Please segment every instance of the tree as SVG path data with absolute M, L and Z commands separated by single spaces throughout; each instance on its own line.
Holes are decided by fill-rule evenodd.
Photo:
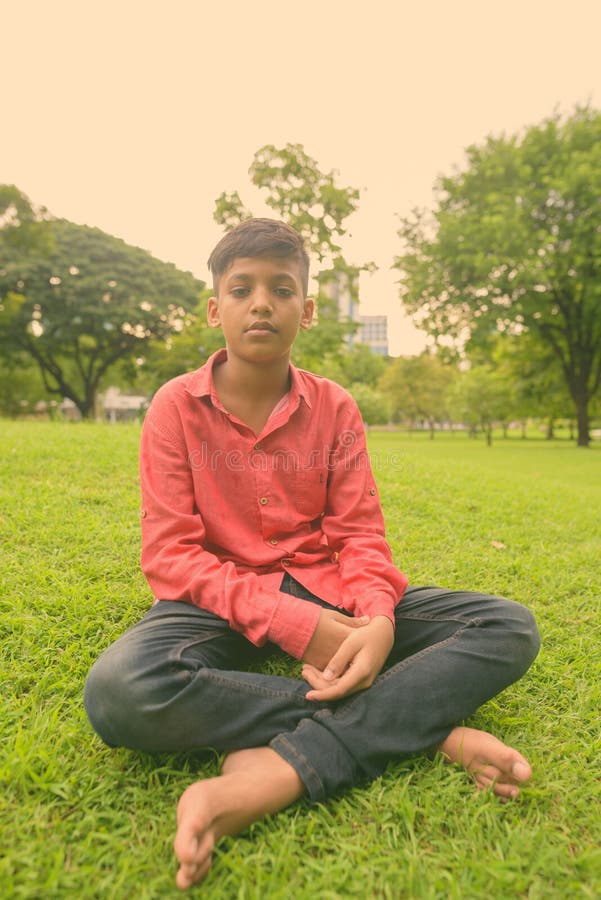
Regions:
M 9 357 L 0 358 L 0 415 L 14 417 L 27 413 L 35 412 L 39 404 L 43 404 L 47 410 L 53 411 L 57 405 L 56 399 L 52 402 L 45 390 L 39 371 L 28 356 L 24 354 L 13 354 Z
M 227 232 L 245 220 L 252 217 L 252 213 L 248 210 L 244 206 L 238 192 L 235 191 L 230 193 L 224 192 L 218 197 L 215 203 L 214 217 L 215 221 L 224 226 Z
M 355 382 L 350 385 L 348 389 L 358 406 L 363 420 L 368 425 L 379 425 L 388 423 L 389 419 L 389 405 L 387 397 L 380 391 L 373 387 L 362 382 Z
M 51 231 L 47 224 L 48 218 L 48 211 L 43 207 L 34 207 L 29 198 L 14 185 L 0 185 L 0 259 L 7 260 L 15 251 L 23 255 L 27 255 L 36 252 L 43 253 L 52 250 L 52 236 Z
M 318 321 L 310 329 L 302 330 L 298 334 L 293 347 L 291 357 L 293 363 L 298 366 L 329 377 L 333 366 L 338 379 L 338 373 L 342 371 L 342 363 L 345 352 L 344 338 L 356 329 L 356 324 L 345 320 L 339 320 L 337 304 L 329 298 L 318 293 L 316 300 L 316 306 L 318 310 Z
M 488 446 L 492 445 L 492 430 L 495 423 L 503 425 L 507 422 L 515 405 L 515 399 L 510 384 L 489 365 L 479 365 L 461 373 L 455 385 L 450 403 L 456 417 L 470 425 L 474 431 L 480 425 L 486 437 Z
M 189 311 L 195 307 L 204 284 L 193 276 L 95 228 L 77 225 L 64 220 L 53 220 L 44 224 L 51 231 L 52 249 L 24 248 L 23 243 L 3 241 L 3 266 L 0 272 L 0 347 L 7 354 L 24 353 L 37 363 L 47 392 L 71 399 L 85 418 L 94 414 L 97 391 L 103 379 L 112 367 L 141 356 L 151 340 L 163 340 L 183 329 Z
M 552 439 L 554 420 L 558 417 L 569 417 L 571 402 L 559 363 L 549 346 L 542 343 L 534 332 L 518 335 L 498 334 L 492 347 L 485 350 L 477 350 L 469 357 L 473 365 L 484 365 L 492 363 L 497 376 L 511 388 L 511 401 L 507 407 L 507 415 L 522 421 L 522 436 L 525 437 L 525 421 L 529 418 L 544 418 L 547 423 L 547 437 Z
M 430 218 L 422 210 L 403 220 L 399 234 L 405 247 L 394 263 L 401 271 L 401 298 L 408 311 L 418 319 L 420 325 L 439 341 L 449 337 L 476 343 L 494 333 L 533 333 L 557 358 L 574 406 L 578 424 L 578 445 L 589 445 L 589 404 L 601 386 L 601 114 L 585 106 L 564 121 L 558 114 L 520 136 L 489 138 L 484 145 L 467 148 L 467 169 L 439 180 L 437 206 Z
M 372 388 L 377 388 L 378 384 L 388 365 L 388 358 L 373 352 L 369 345 L 358 343 L 354 343 L 352 347 L 341 356 L 342 382 L 345 386 L 360 383 Z
M 249 169 L 252 183 L 266 192 L 265 203 L 302 235 L 310 251 L 320 263 L 342 257 L 341 248 L 334 242 L 345 234 L 344 220 L 358 208 L 359 191 L 354 188 L 337 186 L 335 172 L 321 172 L 317 162 L 306 154 L 301 144 L 287 144 L 281 150 L 272 145 L 266 145 L 257 151 Z M 250 211 L 243 205 L 238 192 L 224 192 L 217 198 L 214 219 L 228 230 L 251 215 Z
M 187 323 L 185 328 L 165 341 L 151 342 L 140 365 L 136 366 L 136 371 L 128 373 L 130 384 L 134 379 L 141 389 L 149 393 L 154 393 L 159 386 L 177 375 L 194 370 L 204 364 L 211 354 L 226 344 L 221 330 L 211 328 L 207 323 L 207 307 L 208 299 L 213 293 L 212 289 L 207 288 L 202 291 L 200 300 L 196 307 L 186 318 Z
M 427 422 L 430 430 L 430 437 L 434 438 L 434 425 L 449 418 L 448 409 L 448 394 L 455 375 L 453 367 L 444 363 L 435 355 L 426 351 L 418 356 L 408 357 L 399 357 L 392 362 L 380 379 L 379 388 L 388 398 L 392 414 L 396 420 L 402 419 L 414 422 Z
M 4 260 L 16 252 L 23 254 L 49 252 L 53 246 L 50 230 L 47 224 L 47 209 L 34 207 L 29 198 L 14 185 L 0 185 L 0 262 L 0 276 L 3 272 Z M 32 409 L 37 402 L 48 399 L 40 374 L 28 356 L 13 349 L 10 354 L 5 351 L 0 358 L 0 415 L 15 416 Z M 0 294 L 0 313 L 2 310 L 2 298 Z

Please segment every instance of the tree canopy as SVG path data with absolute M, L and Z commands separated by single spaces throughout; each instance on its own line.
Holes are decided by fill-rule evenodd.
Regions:
M 161 384 L 178 375 L 194 370 L 206 362 L 211 354 L 225 345 L 225 339 L 221 330 L 211 328 L 207 323 L 207 309 L 208 299 L 213 293 L 212 289 L 206 287 L 202 292 L 198 303 L 194 310 L 186 316 L 186 327 L 180 332 L 170 337 L 165 341 L 152 341 L 144 354 L 144 362 L 136 367 L 135 381 L 138 388 L 149 393 L 154 393 Z
M 601 386 L 601 114 L 585 106 L 564 119 L 558 114 L 514 137 L 491 137 L 481 146 L 469 147 L 466 170 L 439 179 L 437 205 L 431 217 L 420 210 L 402 221 L 399 233 L 404 249 L 395 262 L 401 274 L 401 302 L 427 332 L 441 342 L 448 338 L 475 343 L 487 340 L 496 333 L 532 333 L 557 359 L 577 414 L 579 446 L 589 444 L 589 405 Z
M 35 208 L 27 196 L 14 185 L 0 184 L 0 259 L 3 260 L 15 252 L 26 255 L 37 251 L 41 253 L 50 251 L 52 247 L 52 235 L 47 225 L 48 215 L 47 210 L 43 207 Z
M 351 187 L 342 187 L 337 184 L 335 171 L 322 172 L 316 160 L 309 156 L 301 144 L 286 144 L 281 150 L 272 145 L 266 145 L 257 151 L 249 169 L 252 183 L 265 192 L 265 203 L 302 235 L 310 252 L 320 263 L 337 258 L 342 258 L 341 247 L 335 242 L 346 233 L 344 222 L 358 207 L 359 191 Z M 214 219 L 228 230 L 253 214 L 242 203 L 238 191 L 224 192 L 217 198 Z
M 424 421 L 428 423 L 431 437 L 434 437 L 434 425 L 449 418 L 447 397 L 456 372 L 449 364 L 445 365 L 438 356 L 426 351 L 418 356 L 406 357 L 399 357 L 393 360 L 381 376 L 379 384 L 380 389 L 387 397 L 392 415 L 396 420 Z
M 38 364 L 47 392 L 71 399 L 85 418 L 93 414 L 97 390 L 104 376 L 115 364 L 136 359 L 151 340 L 163 340 L 183 329 L 189 311 L 197 305 L 204 284 L 193 276 L 155 258 L 147 252 L 99 230 L 57 219 L 43 222 L 48 243 L 15 241 L 13 232 L 19 228 L 12 219 L 0 231 L 2 262 L 0 270 L 0 347 L 7 356 L 24 353 Z
M 468 424 L 474 429 L 480 425 L 490 447 L 492 443 L 492 430 L 495 423 L 501 424 L 506 434 L 506 425 L 516 407 L 516 402 L 511 383 L 501 376 L 491 365 L 481 364 L 466 371 L 459 373 L 448 402 L 456 418 Z

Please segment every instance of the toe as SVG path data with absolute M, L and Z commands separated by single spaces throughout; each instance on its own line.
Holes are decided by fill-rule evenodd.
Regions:
M 519 782 L 527 781 L 532 776 L 532 770 L 530 766 L 523 758 L 519 758 L 516 762 L 514 762 L 511 768 L 511 773 L 514 779 Z
M 195 833 L 191 830 L 180 826 L 177 831 L 174 841 L 174 852 L 179 862 L 184 866 L 193 866 L 197 864 L 199 852 L 199 842 Z
M 472 778 L 477 787 L 481 790 L 491 790 L 497 796 L 504 799 L 514 799 L 519 796 L 520 791 L 513 778 L 507 776 L 507 774 L 495 766 L 491 765 L 485 765 L 476 770 L 472 771 Z
M 486 790 L 492 787 L 500 775 L 499 771 L 496 767 L 484 765 L 470 772 L 472 779 L 479 789 Z
M 196 873 L 196 867 L 181 865 L 176 874 L 176 886 L 181 890 L 185 890 L 194 883 L 194 877 Z
M 520 790 L 516 785 L 502 782 L 494 782 L 492 789 L 495 795 L 503 799 L 516 799 L 520 794 Z
M 206 877 L 211 865 L 211 858 L 210 858 L 197 865 L 191 866 L 181 865 L 176 875 L 176 887 L 181 890 L 185 890 L 192 886 L 201 882 Z
M 532 773 L 531 768 L 525 759 L 516 751 L 510 747 L 506 747 L 498 758 L 490 761 L 496 764 L 503 774 L 505 780 L 523 781 L 529 779 Z

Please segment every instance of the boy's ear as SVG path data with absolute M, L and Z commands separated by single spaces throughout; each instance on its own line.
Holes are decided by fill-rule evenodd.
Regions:
M 306 298 L 304 302 L 303 311 L 300 324 L 300 327 L 305 330 L 310 328 L 312 324 L 315 306 L 313 298 Z
M 207 323 L 209 327 L 216 328 L 221 326 L 218 302 L 214 296 L 208 299 L 207 314 Z

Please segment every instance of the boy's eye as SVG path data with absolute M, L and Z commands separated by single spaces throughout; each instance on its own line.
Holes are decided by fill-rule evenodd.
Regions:
M 293 293 L 291 289 L 283 287 L 279 287 L 281 288 L 276 288 L 276 292 L 278 296 L 287 298 L 291 296 L 292 296 Z
M 248 288 L 244 287 L 240 287 L 231 289 L 231 294 L 235 297 L 240 298 L 246 296 L 248 292 Z

